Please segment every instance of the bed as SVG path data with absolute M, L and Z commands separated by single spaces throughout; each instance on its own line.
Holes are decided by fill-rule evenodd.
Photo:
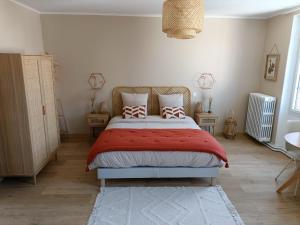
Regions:
M 162 129 L 170 130 L 174 129 L 178 130 L 182 129 L 197 130 L 201 130 L 191 117 L 191 95 L 189 89 L 184 87 L 118 87 L 113 89 L 112 106 L 113 104 L 113 117 L 106 128 L 106 130 L 124 129 L 145 130 L 149 129 L 154 131 Z M 97 176 L 101 181 L 101 187 L 105 187 L 105 179 L 111 179 L 134 178 L 169 178 L 206 177 L 210 179 L 212 185 L 214 180 L 219 174 L 219 168 L 223 166 L 224 162 L 213 153 L 185 151 L 187 152 L 175 151 L 151 151 L 150 149 L 146 151 L 135 151 L 135 152 L 123 150 L 119 151 L 104 152 L 95 156 L 93 160 L 88 165 L 89 170 L 97 169 Z M 124 119 L 120 116 L 122 112 L 122 101 L 121 92 L 134 93 L 148 93 L 148 116 L 144 119 Z M 183 94 L 184 100 L 184 107 L 186 115 L 186 119 L 164 119 L 160 116 L 158 99 L 157 94 L 173 94 L 178 93 Z

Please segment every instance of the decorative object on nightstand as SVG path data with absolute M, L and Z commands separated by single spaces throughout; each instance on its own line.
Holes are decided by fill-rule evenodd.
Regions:
M 237 120 L 235 119 L 234 112 L 235 111 L 231 110 L 228 117 L 225 121 L 224 125 L 224 129 L 223 133 L 224 137 L 230 139 L 234 139 L 236 137 L 237 133 Z
M 96 112 L 95 105 L 95 103 L 97 92 L 96 90 L 91 89 L 90 96 L 91 105 L 91 109 L 90 113 L 93 114 L 97 113 Z
M 203 109 L 202 102 L 197 102 L 195 108 L 195 113 L 202 113 L 203 111 Z
M 91 113 L 87 115 L 87 119 L 88 125 L 90 129 L 90 138 L 96 137 L 95 136 L 95 130 L 96 128 L 100 128 L 104 129 L 107 125 L 109 120 L 109 113 L 105 113 L 93 114 Z
M 109 113 L 108 107 L 108 103 L 107 100 L 105 100 L 101 102 L 100 105 L 100 113 Z
M 102 89 L 105 83 L 105 81 L 104 77 L 102 73 L 93 73 L 89 76 L 88 83 L 91 89 L 90 95 L 91 107 L 91 114 L 95 114 L 96 113 L 95 106 L 95 99 L 96 101 L 98 91 Z
M 213 98 L 211 97 L 209 97 L 209 106 L 208 113 L 212 113 L 212 104 Z
M 218 116 L 217 116 L 212 113 L 207 113 L 203 112 L 205 113 L 195 113 L 195 120 L 199 127 L 204 128 L 205 128 L 211 133 L 214 135 L 215 133 L 215 129 L 216 123 L 218 119 Z
M 201 73 L 198 78 L 197 83 L 198 87 L 200 88 L 202 92 L 202 96 L 204 108 L 205 108 L 205 104 L 207 106 L 207 98 L 209 95 L 208 102 L 208 113 L 212 113 L 212 104 L 213 100 L 211 91 L 213 88 L 216 81 L 213 74 L 209 73 Z

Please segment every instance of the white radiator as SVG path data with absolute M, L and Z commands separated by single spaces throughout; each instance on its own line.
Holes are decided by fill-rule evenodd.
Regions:
M 260 142 L 271 142 L 272 129 L 276 103 L 276 98 L 271 96 L 266 95 L 259 93 L 250 93 L 249 98 L 247 117 L 246 124 L 246 128 L 245 132 Z

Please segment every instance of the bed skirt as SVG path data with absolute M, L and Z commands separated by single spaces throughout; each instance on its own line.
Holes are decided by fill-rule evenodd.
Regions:
M 116 179 L 137 178 L 211 178 L 211 186 L 213 182 L 213 178 L 216 178 L 219 174 L 219 167 L 198 168 L 184 167 L 135 167 L 131 168 L 97 168 L 97 176 L 101 181 L 101 187 L 104 188 L 105 186 L 105 179 Z

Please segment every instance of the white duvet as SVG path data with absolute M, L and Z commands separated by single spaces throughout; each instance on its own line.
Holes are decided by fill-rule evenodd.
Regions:
M 97 155 L 93 162 L 89 165 L 89 169 L 93 169 L 101 167 L 113 168 L 144 167 L 148 166 L 157 167 L 210 167 L 221 166 L 224 164 L 215 155 L 207 153 L 190 152 L 172 151 L 163 152 L 155 151 L 115 151 L 113 152 L 106 152 Z M 106 129 L 119 128 L 128 128 L 141 129 L 145 128 L 154 129 L 200 129 L 191 117 L 187 117 L 184 119 L 164 119 L 159 116 L 149 116 L 145 119 L 123 119 L 120 115 L 111 119 Z

